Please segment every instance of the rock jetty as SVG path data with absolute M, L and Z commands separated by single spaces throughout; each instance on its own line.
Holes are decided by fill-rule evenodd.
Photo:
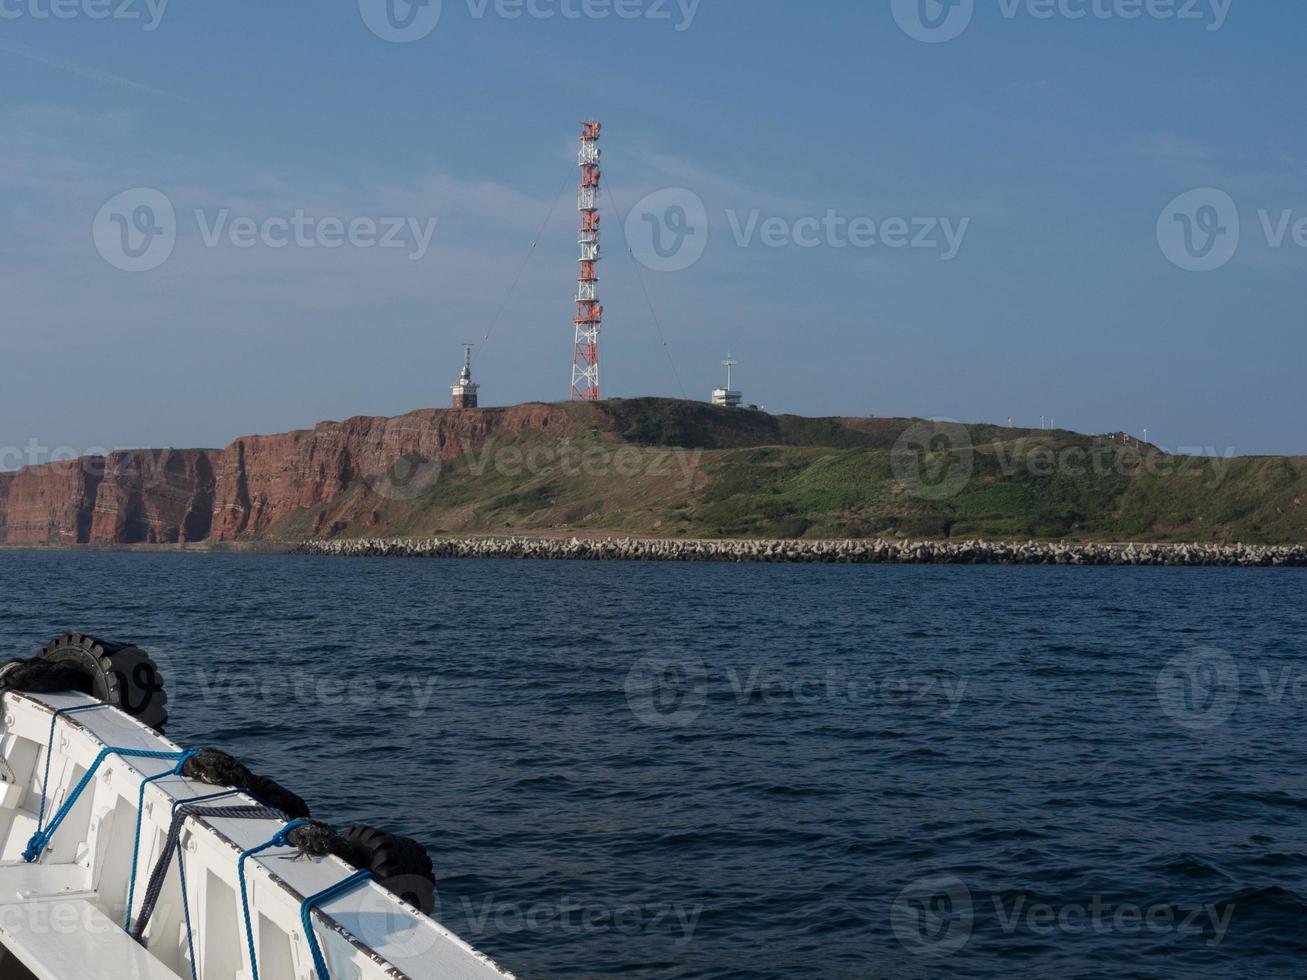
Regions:
M 886 564 L 980 564 L 1269 567 L 1307 567 L 1307 546 L 1269 546 L 1194 544 L 1098 544 L 859 540 L 702 540 L 615 538 L 601 539 L 508 537 L 502 538 L 378 539 L 310 540 L 293 549 L 298 554 L 349 557 L 455 558 L 561 560 Z

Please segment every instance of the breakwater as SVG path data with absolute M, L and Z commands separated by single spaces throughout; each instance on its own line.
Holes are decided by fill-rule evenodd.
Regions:
M 981 564 L 1254 567 L 1290 566 L 1307 568 L 1307 546 L 1268 546 L 1193 544 L 1097 544 L 858 540 L 697 540 L 618 538 L 597 539 L 509 537 L 505 538 L 368 539 L 306 541 L 293 549 L 298 554 L 350 557 L 452 558 L 560 560 L 888 564 Z

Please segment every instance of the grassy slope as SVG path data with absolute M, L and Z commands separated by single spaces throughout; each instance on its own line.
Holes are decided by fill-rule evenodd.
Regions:
M 384 500 L 360 487 L 325 509 L 296 515 L 273 530 L 275 537 L 304 537 L 317 518 L 337 536 L 606 532 L 673 537 L 846 537 L 891 536 L 1012 539 L 1241 541 L 1249 543 L 1307 542 L 1307 458 L 1241 458 L 1227 462 L 1175 457 L 1069 432 L 966 426 L 974 453 L 969 475 L 955 492 L 933 500 L 913 492 L 895 474 L 892 447 L 915 420 L 813 419 L 717 409 L 698 403 L 643 398 L 569 408 L 581 423 L 566 444 L 546 433 L 531 433 L 446 464 L 429 491 L 413 500 Z M 920 457 L 927 473 L 942 473 L 958 456 L 943 451 Z

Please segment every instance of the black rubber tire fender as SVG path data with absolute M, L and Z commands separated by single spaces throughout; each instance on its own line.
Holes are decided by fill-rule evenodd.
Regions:
M 53 639 L 38 654 L 36 658 L 75 667 L 87 683 L 78 690 L 116 707 L 162 734 L 167 721 L 166 694 L 162 672 L 149 654 L 134 645 L 117 643 L 85 634 L 69 633 Z
M 247 785 L 240 787 L 264 804 L 279 809 L 291 819 L 307 819 L 311 817 L 310 808 L 302 798 L 270 779 L 251 772 Z
M 342 835 L 349 846 L 356 867 L 372 871 L 380 885 L 429 916 L 434 911 L 436 903 L 434 870 L 430 856 L 422 845 L 413 839 L 390 834 L 367 825 L 355 825 L 346 829 Z

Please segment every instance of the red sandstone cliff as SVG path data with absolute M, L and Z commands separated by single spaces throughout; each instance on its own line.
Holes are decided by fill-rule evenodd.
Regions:
M 8 499 L 13 480 L 15 474 L 7 472 L 0 472 L 0 543 L 5 540 L 6 534 Z
M 86 457 L 82 459 L 57 462 L 37 467 L 26 467 L 10 475 L 6 507 L 5 542 L 12 544 L 68 544 L 89 540 L 94 503 L 102 477 L 104 460 L 100 457 Z
M 264 536 L 274 524 L 298 511 L 334 502 L 346 494 L 366 489 L 380 501 L 413 498 L 428 488 L 427 469 L 434 461 L 448 461 L 480 448 L 490 437 L 510 438 L 527 430 L 565 431 L 570 420 L 562 408 L 540 404 L 501 409 L 455 410 L 424 410 L 395 418 L 358 417 L 344 422 L 322 422 L 313 429 L 278 435 L 241 438 L 221 453 L 214 465 L 216 486 L 211 537 L 215 542 Z M 316 524 L 307 530 L 317 535 L 323 528 Z
M 357 494 L 359 514 L 385 501 L 413 499 L 429 487 L 431 467 L 480 448 L 491 437 L 508 439 L 530 429 L 566 434 L 571 419 L 562 407 L 538 404 L 499 409 L 418 411 L 395 419 L 362 417 L 278 435 L 243 437 L 224 450 L 139 450 L 31 467 L 0 475 L 0 544 L 111 544 L 225 541 L 263 538 L 279 520 Z M 305 529 L 314 534 L 331 531 L 316 522 Z
M 0 479 L 0 543 L 16 544 L 131 543 L 172 543 L 207 539 L 212 514 L 213 478 L 207 451 L 122 451 L 107 457 L 94 456 L 24 468 Z
M 211 526 L 214 492 L 212 453 L 206 450 L 146 450 L 113 453 L 105 462 L 104 475 L 96 494 L 88 541 L 93 544 L 193 542 L 207 540 Z

